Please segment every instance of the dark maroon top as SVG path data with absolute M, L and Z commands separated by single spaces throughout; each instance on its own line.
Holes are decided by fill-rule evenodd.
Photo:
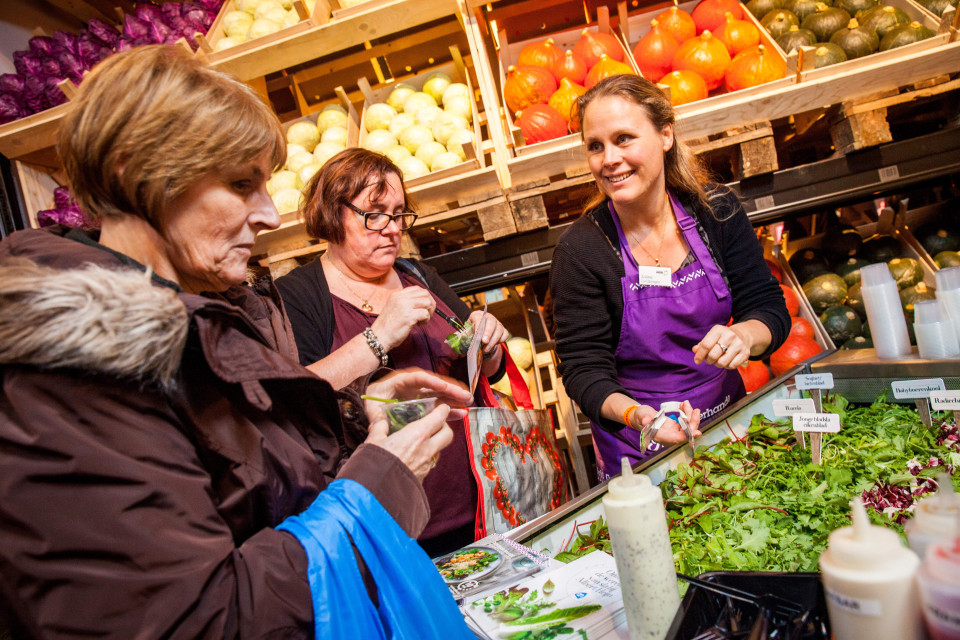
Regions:
M 471 468 L 463 421 L 449 421 L 455 439 L 440 455 L 437 465 L 425 478 L 424 485 L 431 511 L 431 517 L 420 537 L 421 544 L 430 539 L 473 525 L 476 513 L 478 490 Z M 414 326 L 406 340 L 388 353 L 393 368 L 417 367 L 443 375 L 455 375 L 450 371 L 458 357 L 444 340 L 453 330 L 449 324 L 435 313 L 427 324 Z M 335 295 L 331 295 L 335 320 L 333 351 L 373 324 L 378 316 L 363 311 Z M 410 275 L 397 271 L 404 286 L 421 286 Z M 431 292 L 439 308 L 449 315 L 454 315 L 452 310 Z M 429 545 L 424 545 L 430 553 Z

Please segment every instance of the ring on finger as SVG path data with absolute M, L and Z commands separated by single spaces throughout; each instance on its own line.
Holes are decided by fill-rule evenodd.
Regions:
M 718 346 L 719 346 L 724 354 L 728 352 L 729 347 L 718 342 L 717 345 Z
M 437 464 L 439 456 L 439 453 L 431 458 L 430 465 L 429 469 L 433 469 Z

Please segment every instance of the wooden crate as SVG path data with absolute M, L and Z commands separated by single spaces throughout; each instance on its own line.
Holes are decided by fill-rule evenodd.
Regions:
M 54 208 L 54 190 L 61 186 L 62 177 L 54 177 L 55 172 L 49 168 L 16 160 L 11 163 L 11 170 L 15 180 L 18 184 L 30 226 L 38 229 L 37 212 Z

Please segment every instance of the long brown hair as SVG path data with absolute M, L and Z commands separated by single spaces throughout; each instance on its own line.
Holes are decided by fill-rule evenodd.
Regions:
M 675 115 L 670 101 L 654 83 L 637 75 L 620 74 L 604 78 L 578 98 L 571 117 L 582 133 L 582 120 L 587 108 L 594 100 L 604 97 L 620 97 L 641 107 L 653 125 L 660 131 L 666 126 L 675 124 Z M 675 135 L 672 147 L 664 153 L 665 185 L 679 196 L 699 201 L 708 208 L 708 197 L 703 185 L 707 178 L 707 170 L 686 144 L 682 142 Z M 586 210 L 591 210 L 604 201 L 606 197 L 599 191 L 588 203 Z

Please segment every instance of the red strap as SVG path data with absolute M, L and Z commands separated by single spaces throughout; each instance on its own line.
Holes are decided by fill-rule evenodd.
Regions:
M 506 373 L 514 401 L 519 409 L 531 410 L 534 408 L 530 392 L 523 375 L 511 357 L 505 344 L 501 344 L 500 347 L 506 363 Z M 481 397 L 485 405 L 489 407 L 499 407 L 500 405 L 485 375 L 481 377 L 479 385 Z

